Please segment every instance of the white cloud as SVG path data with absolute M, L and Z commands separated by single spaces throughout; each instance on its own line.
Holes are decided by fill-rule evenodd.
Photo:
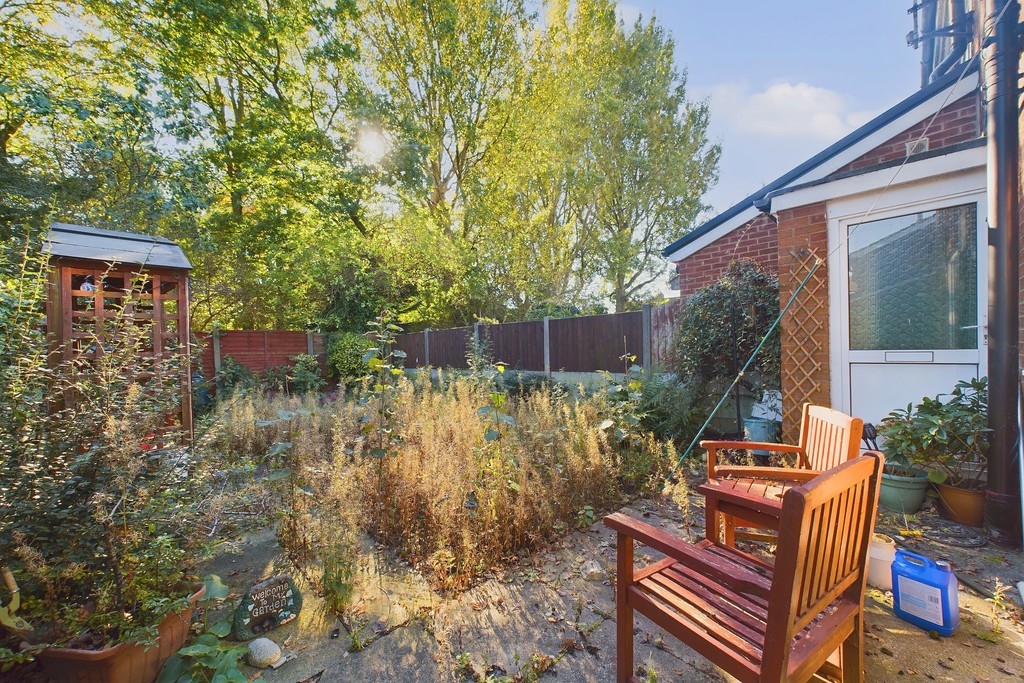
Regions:
M 710 89 L 712 119 L 737 133 L 780 138 L 796 138 L 834 141 L 871 119 L 875 112 L 852 111 L 848 103 L 839 92 L 803 83 L 779 82 L 760 92 L 752 92 L 747 83 L 724 83 Z

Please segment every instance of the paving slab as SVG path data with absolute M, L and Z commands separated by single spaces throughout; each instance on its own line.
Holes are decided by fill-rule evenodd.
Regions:
M 296 683 L 322 672 L 319 681 L 460 681 L 519 676 L 574 683 L 614 681 L 615 619 L 613 577 L 615 557 L 614 533 L 599 523 L 569 535 L 459 595 L 444 597 L 431 590 L 426 579 L 369 540 L 364 541 L 352 609 L 345 619 L 354 634 L 349 634 L 307 587 L 300 619 L 268 634 L 294 658 L 278 670 L 264 670 L 260 678 L 271 683 Z M 1020 626 L 1020 597 L 1013 591 L 1004 593 L 1001 608 L 962 587 L 959 595 L 963 625 L 953 637 L 938 640 L 892 614 L 891 594 L 871 589 L 866 600 L 865 664 L 867 681 L 1024 681 L 1024 638 Z M 734 680 L 638 614 L 634 619 L 636 665 L 665 681 L 717 682 Z M 232 545 L 206 568 L 220 575 L 237 595 L 262 578 L 287 570 L 272 531 L 259 531 Z M 702 528 L 702 509 L 697 499 L 687 520 L 674 505 L 659 498 L 634 502 L 622 511 L 683 538 L 699 539 Z M 1000 588 L 986 571 L 988 564 L 998 565 L 1004 584 L 1024 563 L 1021 552 L 987 549 L 959 554 L 955 559 L 989 590 Z M 662 558 L 655 550 L 637 548 L 638 567 Z M 938 556 L 939 550 L 918 545 L 917 550 Z M 356 642 L 364 645 L 361 651 L 349 651 Z

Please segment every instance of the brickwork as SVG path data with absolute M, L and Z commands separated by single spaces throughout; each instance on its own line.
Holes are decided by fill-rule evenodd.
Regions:
M 927 127 L 928 151 L 938 149 L 978 138 L 980 134 L 980 96 L 975 92 L 959 99 L 943 108 L 930 126 L 931 116 L 902 132 L 833 173 L 835 175 L 905 158 L 906 154 L 906 144 L 919 139 Z
M 822 262 L 781 322 L 783 417 L 783 435 L 790 441 L 797 439 L 802 404 L 808 401 L 822 405 L 831 405 L 831 387 L 829 353 L 828 265 Z M 786 303 L 817 259 L 827 260 L 828 247 L 826 205 L 819 203 L 781 211 L 778 216 L 778 237 L 780 302 Z
M 771 272 L 778 272 L 778 245 L 776 224 L 770 216 L 761 215 L 676 264 L 679 277 L 680 298 L 685 300 L 701 288 L 718 280 L 733 260 L 744 260 L 757 262 Z

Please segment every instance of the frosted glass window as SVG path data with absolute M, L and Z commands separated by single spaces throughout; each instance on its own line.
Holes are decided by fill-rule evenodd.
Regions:
M 976 349 L 978 340 L 977 243 L 976 205 L 970 204 L 852 225 L 848 227 L 850 314 L 850 350 Z

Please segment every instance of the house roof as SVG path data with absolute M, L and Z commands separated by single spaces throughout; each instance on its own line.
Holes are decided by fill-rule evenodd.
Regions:
M 176 243 L 162 237 L 101 229 L 85 226 L 53 222 L 45 241 L 44 249 L 52 257 L 64 257 L 86 259 L 110 263 L 138 264 L 143 266 L 188 269 L 193 268 L 182 250 Z
M 829 164 L 867 139 L 949 89 L 955 87 L 969 75 L 977 79 L 980 60 L 975 56 L 967 64 L 965 69 L 955 69 L 928 85 L 822 151 L 756 191 L 677 240 L 663 250 L 663 255 L 670 260 L 682 249 L 719 228 L 726 229 L 727 224 L 734 223 L 733 228 L 738 227 L 753 218 L 770 199 L 769 195 L 778 192 L 802 179 L 805 183 L 819 181 L 834 170 Z M 893 136 L 900 131 L 892 131 Z

